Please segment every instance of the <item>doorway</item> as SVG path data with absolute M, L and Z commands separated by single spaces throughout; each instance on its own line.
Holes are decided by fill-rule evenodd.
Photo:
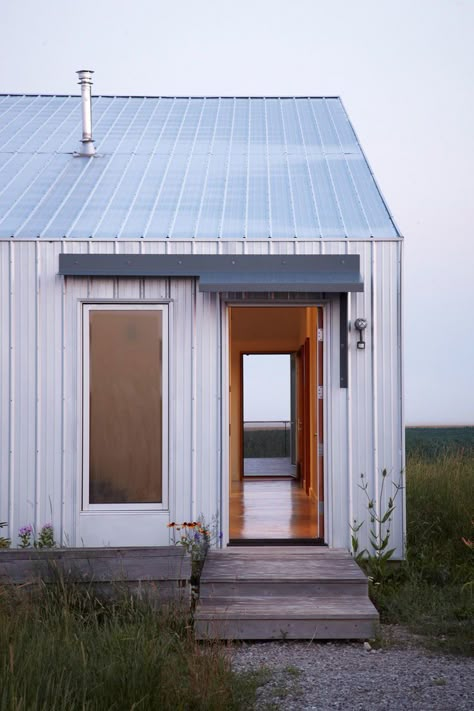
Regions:
M 292 415 L 295 411 L 295 391 L 292 373 L 294 366 L 294 354 L 283 354 L 243 353 L 242 358 L 242 381 L 243 432 L 242 476 L 244 480 L 251 477 L 272 478 L 291 477 L 296 478 L 296 443 L 294 438 L 295 424 Z
M 322 341 L 318 340 L 318 333 L 322 332 L 322 308 L 315 306 L 236 306 L 230 308 L 230 532 L 231 544 L 254 542 L 324 542 L 323 503 L 323 438 L 322 403 L 318 398 L 321 392 L 323 355 Z

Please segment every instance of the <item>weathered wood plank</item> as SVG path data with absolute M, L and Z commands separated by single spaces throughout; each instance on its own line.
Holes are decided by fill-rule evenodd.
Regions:
M 76 549 L 39 551 L 35 550 L 9 550 L 0 552 L 0 584 L 13 584 L 24 583 L 38 577 L 47 580 L 54 578 L 58 571 L 76 581 L 100 581 L 104 582 L 125 581 L 175 581 L 190 580 L 191 568 L 189 557 L 184 554 L 184 550 L 179 550 L 173 547 L 143 549 Z
M 276 619 L 278 620 L 247 620 L 225 621 L 215 620 L 198 620 L 195 624 L 195 635 L 197 639 L 206 640 L 220 639 L 237 640 L 260 640 L 279 639 L 283 640 L 298 639 L 319 640 L 342 639 L 370 639 L 375 636 L 377 624 L 374 620 L 360 620 L 354 621 L 350 619 L 319 621 Z
M 304 595 L 314 598 L 336 596 L 349 597 L 347 596 L 367 597 L 368 587 L 366 580 L 351 581 L 350 583 L 333 580 L 294 581 L 290 580 L 253 580 L 248 581 L 240 580 L 233 581 L 229 580 L 225 581 L 218 580 L 214 581 L 206 581 L 201 584 L 200 600 L 204 604 L 216 598 L 230 598 L 238 596 L 243 598 L 259 596 L 265 598 L 286 596 L 297 597 Z
M 368 598 L 351 597 L 341 598 L 320 598 L 316 600 L 303 596 L 290 598 L 280 596 L 269 600 L 262 597 L 235 598 L 218 599 L 203 608 L 200 617 L 209 619 L 214 617 L 222 619 L 232 619 L 242 617 L 249 619 L 276 619 L 282 616 L 298 619 L 334 619 L 348 617 L 366 619 L 377 619 L 378 613 Z
M 290 579 L 304 581 L 320 580 L 351 581 L 366 580 L 365 576 L 358 566 L 350 564 L 344 561 L 332 561 L 328 562 L 317 560 L 293 561 L 267 560 L 253 560 L 243 561 L 224 559 L 218 561 L 214 560 L 207 561 L 202 575 L 202 582 L 207 583 L 212 581 L 239 580 L 271 580 L 276 582 Z

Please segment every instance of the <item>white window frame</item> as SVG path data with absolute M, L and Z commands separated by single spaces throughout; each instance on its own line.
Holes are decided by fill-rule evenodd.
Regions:
M 169 322 L 168 303 L 123 303 L 119 302 L 107 303 L 82 303 L 82 398 L 83 402 L 82 423 L 82 512 L 143 511 L 161 511 L 169 509 L 169 356 Z M 90 341 L 89 314 L 93 311 L 105 311 L 103 310 L 118 311 L 128 310 L 133 311 L 160 311 L 162 315 L 162 501 L 154 503 L 93 504 L 89 502 L 90 464 L 90 448 L 89 444 L 90 422 Z

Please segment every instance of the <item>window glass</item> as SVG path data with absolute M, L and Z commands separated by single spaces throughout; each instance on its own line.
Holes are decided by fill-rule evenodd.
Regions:
M 89 313 L 89 504 L 158 503 L 162 501 L 163 392 L 162 361 L 163 329 L 162 311 L 158 309 L 139 310 L 91 309 Z

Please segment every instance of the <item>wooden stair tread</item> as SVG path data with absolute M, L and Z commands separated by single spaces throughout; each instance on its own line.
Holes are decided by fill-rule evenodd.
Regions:
M 378 612 L 369 599 L 351 598 L 339 599 L 320 598 L 316 599 L 300 598 L 280 598 L 274 597 L 270 599 L 254 598 L 217 598 L 199 607 L 196 617 L 197 620 L 212 619 L 233 619 L 237 618 L 254 619 L 364 619 L 378 620 Z
M 366 576 L 353 561 L 338 560 L 322 561 L 317 559 L 297 560 L 238 560 L 223 558 L 218 560 L 214 559 L 207 561 L 201 577 L 201 584 L 217 581 L 254 581 L 258 580 L 267 581 L 300 581 L 304 582 L 325 580 L 355 582 L 366 582 Z
M 257 557 L 260 559 L 269 557 L 270 558 L 274 557 L 288 559 L 299 557 L 313 558 L 317 557 L 328 558 L 342 558 L 352 560 L 352 557 L 346 549 L 330 549 L 324 546 L 278 546 L 232 546 L 219 550 L 211 550 L 208 554 L 208 559 L 223 557 L 231 557 L 236 558 L 240 557 L 251 558 Z

